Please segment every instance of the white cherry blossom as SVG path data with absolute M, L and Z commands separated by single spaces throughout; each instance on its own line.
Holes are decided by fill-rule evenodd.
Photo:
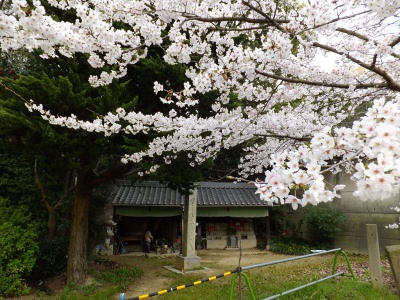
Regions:
M 69 128 L 113 134 L 163 133 L 149 142 L 147 149 L 140 152 L 127 154 L 121 162 L 138 162 L 146 157 L 163 156 L 168 164 L 177 152 L 186 152 L 191 165 L 200 164 L 208 158 L 214 158 L 221 149 L 245 145 L 246 154 L 240 159 L 241 176 L 265 172 L 265 180 L 256 184 L 261 199 L 275 203 L 291 203 L 293 207 L 330 201 L 339 195 L 340 186 L 331 186 L 324 182 L 322 173 L 348 171 L 357 183 L 356 195 L 365 200 L 382 200 L 398 192 L 400 159 L 400 108 L 400 57 L 399 4 L 398 0 L 334 1 L 302 1 L 300 6 L 294 1 L 251 0 L 227 1 L 145 0 L 141 1 L 105 0 L 79 1 L 49 0 L 48 4 L 70 13 L 72 21 L 58 21 L 49 14 L 39 0 L 30 4 L 22 0 L 13 0 L 9 9 L 0 10 L 0 46 L 2 50 L 25 48 L 29 50 L 41 49 L 43 57 L 70 56 L 76 53 L 87 53 L 90 65 L 96 68 L 111 66 L 110 71 L 88 77 L 89 82 L 95 86 L 107 84 L 127 74 L 127 65 L 136 63 L 147 56 L 149 47 L 162 47 L 165 51 L 164 60 L 171 64 L 188 64 L 186 75 L 188 79 L 180 91 L 166 91 L 166 82 L 154 82 L 154 89 L 163 105 L 170 105 L 169 114 L 146 115 L 140 112 L 119 110 L 91 120 L 80 120 L 75 116 L 59 116 L 41 105 L 41 99 L 34 99 L 27 107 L 32 111 L 37 111 L 52 124 Z M 185 114 L 185 108 L 203 104 L 199 95 L 216 90 L 220 96 L 211 106 L 210 117 Z M 337 62 L 329 69 L 325 63 L 331 56 Z M 241 105 L 229 106 L 233 95 Z M 156 171 L 157 166 L 147 171 Z

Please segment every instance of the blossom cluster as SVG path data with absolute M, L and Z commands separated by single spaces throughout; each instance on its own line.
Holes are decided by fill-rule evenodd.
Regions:
M 372 0 L 366 1 L 366 6 L 354 1 L 313 1 L 297 6 L 292 1 L 281 1 L 282 9 L 273 0 L 253 1 L 191 1 L 162 0 L 154 1 L 114 1 L 94 0 L 89 3 L 85 1 L 49 1 L 50 5 L 76 14 L 75 22 L 57 21 L 49 15 L 39 1 L 35 1 L 30 5 L 26 0 L 13 0 L 11 7 L 12 13 L 0 10 L 0 47 L 5 50 L 25 47 L 29 49 L 40 48 L 44 56 L 69 55 L 78 52 L 89 53 L 89 61 L 93 67 L 101 68 L 105 65 L 117 65 L 113 72 L 91 77 L 90 82 L 94 85 L 108 84 L 112 79 L 125 75 L 127 64 L 135 63 L 146 55 L 147 46 L 162 45 L 164 40 L 163 33 L 168 26 L 167 36 L 170 42 L 166 49 L 165 60 L 170 63 L 187 63 L 192 61 L 193 56 L 201 57 L 188 75 L 192 83 L 185 88 L 202 92 L 216 89 L 220 90 L 222 102 L 226 96 L 234 87 L 240 95 L 250 100 L 265 99 L 269 94 L 258 92 L 266 87 L 254 79 L 260 78 L 270 82 L 270 77 L 264 75 L 280 70 L 281 74 L 312 81 L 347 84 L 379 82 L 375 72 L 366 67 L 355 76 L 356 68 L 375 59 L 375 65 L 394 77 L 393 70 L 398 68 L 398 61 L 392 41 L 397 37 L 396 29 L 398 1 Z M 333 72 L 325 72 L 323 66 L 310 63 L 316 56 L 333 51 L 341 61 Z M 235 38 L 245 31 L 249 41 L 258 41 L 251 47 L 236 43 Z M 127 25 L 123 29 L 112 26 L 119 21 Z M 303 88 L 289 96 L 300 96 L 304 93 Z M 292 40 L 297 41 L 301 46 L 294 51 Z M 242 20 L 236 16 L 252 16 Z M 230 18 L 236 18 L 238 22 L 228 22 Z M 216 45 L 216 51 L 212 50 L 212 45 Z M 325 45 L 316 47 L 317 42 Z
M 266 201 L 281 203 L 291 203 L 295 210 L 299 205 L 304 206 L 309 203 L 315 205 L 321 202 L 331 201 L 336 197 L 340 197 L 337 191 L 344 188 L 343 184 L 330 187 L 324 182 L 323 173 L 343 169 L 352 174 L 352 180 L 356 181 L 357 189 L 353 194 L 363 200 L 384 200 L 398 193 L 400 180 L 400 95 L 388 102 L 383 99 L 376 100 L 374 104 L 360 120 L 355 122 L 351 128 L 341 127 L 333 129 L 329 127 L 314 135 L 308 147 L 301 147 L 297 150 L 271 155 L 270 165 L 272 169 L 265 172 L 265 182 L 256 183 L 260 197 Z M 333 162 L 333 165 L 328 165 L 328 162 Z M 304 193 L 299 193 L 300 189 Z

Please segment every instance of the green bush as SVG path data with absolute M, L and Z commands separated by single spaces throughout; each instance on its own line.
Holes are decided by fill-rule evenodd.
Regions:
M 2 213 L 0 216 L 0 296 L 10 296 L 27 294 L 29 290 L 24 283 L 23 277 L 29 274 L 35 264 L 39 247 L 38 246 L 38 236 L 39 228 L 38 223 L 32 221 L 28 210 L 24 207 L 11 207 L 6 199 L 0 197 L 0 210 Z
M 36 268 L 40 275 L 44 278 L 57 275 L 65 271 L 67 264 L 67 259 L 68 245 L 69 241 L 68 236 L 57 236 L 52 239 L 45 238 L 40 244 L 40 254 L 36 264 Z
M 320 249 L 330 249 L 332 241 L 337 235 L 341 231 L 340 227 L 346 220 L 346 216 L 331 205 L 317 206 L 311 206 L 306 208 L 305 213 L 305 219 L 308 228 L 313 236 L 314 244 Z
M 275 238 L 271 240 L 270 249 L 273 252 L 281 254 L 290 255 L 302 255 L 309 254 L 311 250 L 311 246 L 305 241 L 301 239 L 294 239 L 281 237 L 279 238 Z
M 270 225 L 270 235 L 277 237 L 283 237 L 290 240 L 295 241 L 302 241 L 302 231 L 303 219 L 298 220 L 296 225 L 293 221 L 289 219 L 285 212 L 286 208 L 287 207 L 281 206 L 277 207 L 271 207 L 269 211 L 270 217 L 269 223 Z M 257 249 L 264 250 L 268 244 L 266 232 L 266 222 L 265 218 L 255 218 L 253 221 L 253 225 L 257 239 Z

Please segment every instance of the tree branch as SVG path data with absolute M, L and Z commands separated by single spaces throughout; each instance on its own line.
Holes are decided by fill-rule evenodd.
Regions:
M 386 80 L 386 86 L 381 86 L 380 84 L 376 85 L 372 84 L 373 86 L 371 87 L 387 87 L 397 91 L 400 91 L 400 85 L 385 71 L 375 66 L 372 66 L 363 62 L 351 55 L 347 53 L 339 51 L 336 49 L 330 46 L 325 45 L 317 42 L 313 42 L 315 43 L 311 44 L 315 47 L 317 47 L 336 54 L 344 56 L 349 59 L 349 60 L 366 69 L 378 75 L 384 79 Z M 363 88 L 363 85 L 361 85 L 361 88 Z M 385 83 L 380 83 L 383 84 Z
M 335 30 L 339 32 L 340 32 L 356 37 L 367 42 L 371 40 L 366 36 L 351 30 L 339 27 Z M 396 58 L 399 58 L 400 60 L 400 55 L 396 53 L 391 53 L 390 55 Z M 392 47 L 397 44 L 400 40 L 400 38 L 397 39 L 399 40 L 396 44 L 395 41 L 388 45 L 391 47 Z M 373 41 L 374 45 L 378 45 L 376 41 Z M 391 45 L 394 43 L 395 44 L 393 46 Z M 376 64 L 372 64 L 370 65 L 374 65 Z
M 369 10 L 365 11 L 351 15 L 340 17 L 333 19 L 325 23 L 320 24 L 313 27 L 312 29 L 316 29 L 327 25 L 330 24 L 343 20 L 355 17 L 366 13 L 370 13 L 371 11 L 372 10 Z
M 273 25 L 271 21 L 271 20 L 262 19 L 250 18 L 245 17 L 247 16 L 237 17 L 212 17 L 208 18 L 206 17 L 190 16 L 186 16 L 187 20 L 186 18 L 183 23 L 185 22 L 192 21 L 199 21 L 207 23 L 222 22 L 242 22 L 254 24 L 268 24 Z M 286 19 L 281 19 L 277 20 L 273 21 L 280 24 L 285 23 L 289 23 L 290 21 Z
M 309 85 L 316 86 L 320 86 L 337 88 L 341 88 L 346 89 L 351 87 L 349 86 L 355 86 L 356 90 L 357 89 L 377 88 L 375 87 L 383 88 L 389 88 L 388 84 L 384 82 L 379 83 L 359 84 L 354 85 L 346 84 L 330 83 L 304 80 L 295 78 L 290 78 L 276 75 L 269 73 L 263 72 L 256 70 L 256 73 L 264 76 L 278 80 L 283 80 L 281 81 L 292 83 Z
M 400 91 L 400 85 L 385 71 L 379 68 L 377 68 L 374 62 L 370 65 L 365 63 L 351 55 L 347 53 L 342 52 L 332 47 L 316 42 L 312 44 L 315 47 L 323 49 L 330 52 L 335 53 L 339 55 L 343 55 L 350 60 L 360 66 L 376 74 L 385 79 L 386 83 L 357 84 L 356 88 L 384 87 L 390 88 L 397 91 Z M 351 85 L 343 84 L 329 84 L 321 82 L 313 82 L 305 80 L 293 79 L 277 76 L 270 74 L 266 73 L 258 72 L 259 74 L 267 76 L 273 78 L 282 80 L 287 82 L 300 83 L 311 85 L 325 86 L 330 87 L 345 88 L 349 88 Z M 288 32 L 274 20 L 265 13 L 245 0 L 241 2 L 251 9 L 263 16 L 274 25 L 275 28 L 284 33 Z M 368 42 L 369 38 L 356 32 L 346 29 L 342 28 L 338 28 L 337 31 L 345 33 L 359 38 Z M 346 16 L 341 18 L 337 18 L 337 21 L 346 18 L 350 18 L 355 15 L 350 16 Z M 399 54 L 392 53 L 393 57 L 400 58 Z M 396 45 L 399 41 L 395 40 L 391 45 Z M 292 33 L 288 34 L 293 38 L 297 37 Z M 360 13 L 356 14 L 356 15 L 368 12 L 368 11 Z
M 59 200 L 54 207 L 54 209 L 58 209 L 70 193 L 74 191 L 76 187 L 74 183 L 74 172 L 70 171 L 68 171 L 65 179 L 63 192 Z
M 344 33 L 358 38 L 365 41 L 369 41 L 369 38 L 366 36 L 361 34 L 354 31 L 339 27 L 335 29 L 337 30 L 336 31 Z
M 393 42 L 389 44 L 390 47 L 394 47 L 395 46 L 399 43 L 400 43 L 400 37 L 397 37 Z
M 323 174 L 328 172 L 341 165 L 345 163 L 350 162 L 356 157 L 362 153 L 362 149 L 358 149 L 353 156 L 347 159 L 341 161 L 333 165 L 332 165 L 325 169 L 320 172 L 320 174 Z
M 261 26 L 252 27 L 244 28 L 223 28 L 216 26 L 216 28 L 212 29 L 209 30 L 211 31 L 238 31 L 236 32 L 245 31 L 250 31 L 254 30 L 263 29 L 270 27 L 269 25 L 263 25 Z
M 33 165 L 32 162 L 29 163 L 31 170 L 33 174 L 35 183 L 39 190 L 41 197 L 41 199 L 45 205 L 48 210 L 49 210 L 52 208 L 49 201 L 44 187 L 40 179 L 39 175 L 37 171 L 37 160 L 35 160 Z
M 31 168 L 37 188 L 38 188 L 40 193 L 42 202 L 43 202 L 48 210 L 52 209 L 57 210 L 61 205 L 68 195 L 70 193 L 75 189 L 75 185 L 71 185 L 71 172 L 67 172 L 63 193 L 57 203 L 53 206 L 52 207 L 48 198 L 43 184 L 40 179 L 40 177 L 37 171 L 37 160 L 35 160 L 33 166 L 31 162 L 29 164 Z
M 265 19 L 275 27 L 282 32 L 286 32 L 286 31 L 282 26 L 278 25 L 284 23 L 290 23 L 288 22 L 280 22 L 280 19 L 276 20 L 272 18 L 267 14 L 262 11 L 262 10 L 255 7 L 248 2 L 246 1 L 242 1 L 243 4 L 256 12 L 264 17 L 265 17 Z
M 135 164 L 134 162 L 127 162 L 129 163 L 119 165 L 115 167 L 109 169 L 103 173 L 99 174 L 92 179 L 91 184 L 93 187 L 97 187 L 101 185 L 106 183 L 111 180 L 122 176 L 126 174 L 131 171 Z
M 297 137 L 285 135 L 273 134 L 256 134 L 256 136 L 269 138 L 284 139 L 288 139 L 297 141 L 302 142 L 308 142 L 313 138 L 311 137 Z

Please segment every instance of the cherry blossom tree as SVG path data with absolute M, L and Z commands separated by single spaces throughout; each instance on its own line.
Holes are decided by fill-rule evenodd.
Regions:
M 160 104 L 170 107 L 169 114 L 158 113 L 151 115 L 121 109 L 90 120 L 80 120 L 75 116 L 55 116 L 40 104 L 40 99 L 32 99 L 29 109 L 38 111 L 52 124 L 90 131 L 103 132 L 107 135 L 123 132 L 132 134 L 156 132 L 161 134 L 152 140 L 145 151 L 126 154 L 122 162 L 136 163 L 147 157 L 164 157 L 167 164 L 183 151 L 194 166 L 217 154 L 220 149 L 244 145 L 247 151 L 241 162 L 242 175 L 265 172 L 266 178 L 256 184 L 261 198 L 267 201 L 292 204 L 293 208 L 303 205 L 329 201 L 338 196 L 341 185 L 329 187 L 323 180 L 323 173 L 343 170 L 351 173 L 358 186 L 356 193 L 363 200 L 385 199 L 398 191 L 399 175 L 399 120 L 400 63 L 399 0 L 347 0 L 298 2 L 286 0 L 195 1 L 179 0 L 141 0 L 133 1 L 111 0 L 62 0 L 34 1 L 30 4 L 24 0 L 14 0 L 10 7 L 0 12 L 0 44 L 2 49 L 41 49 L 43 57 L 71 56 L 79 52 L 86 53 L 90 64 L 96 68 L 109 67 L 98 76 L 90 76 L 89 81 L 94 86 L 105 85 L 126 74 L 128 65 L 134 64 L 146 56 L 149 47 L 162 47 L 165 51 L 164 60 L 171 64 L 185 64 L 189 67 L 186 75 L 188 79 L 181 91 L 168 90 L 167 82 L 154 82 L 154 90 L 160 97 Z M 202 105 L 198 95 L 217 90 L 219 95 L 211 107 L 211 118 L 195 113 L 193 109 Z M 49 5 L 61 11 L 69 11 L 73 19 L 60 21 L 46 12 Z M 148 172 L 158 169 L 156 164 Z

